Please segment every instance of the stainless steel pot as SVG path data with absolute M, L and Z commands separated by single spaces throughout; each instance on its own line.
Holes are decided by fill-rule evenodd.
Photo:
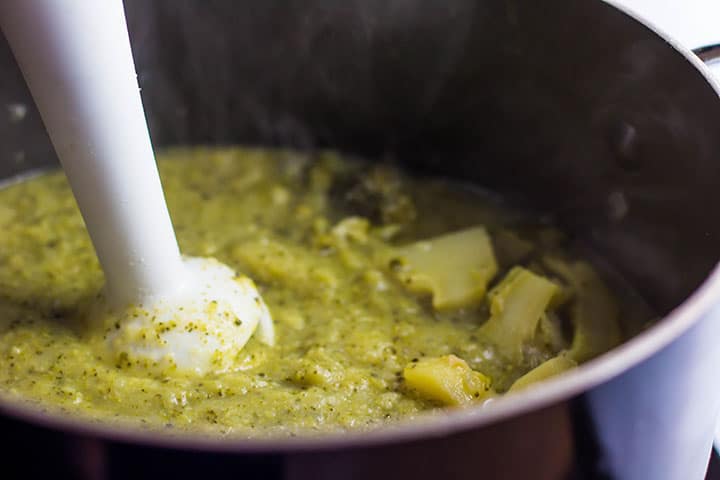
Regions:
M 720 91 L 696 56 L 612 6 L 597 0 L 555 0 L 544 2 L 513 0 L 378 0 L 154 1 L 125 1 L 144 99 L 155 145 L 245 142 L 311 148 L 328 146 L 376 158 L 396 158 L 412 169 L 465 179 L 499 191 L 545 215 L 551 215 L 616 268 L 664 317 L 658 324 L 613 351 L 535 390 L 498 400 L 493 408 L 451 412 L 376 432 L 274 440 L 214 440 L 146 434 L 73 421 L 10 403 L 1 403 L 3 436 L 15 439 L 6 449 L 6 468 L 28 448 L 43 448 L 42 461 L 23 465 L 25 472 L 69 472 L 87 478 L 115 478 L 209 472 L 221 467 L 256 478 L 568 478 L 701 479 L 707 463 L 720 402 L 720 349 L 713 347 L 720 337 L 720 274 L 716 270 L 720 241 L 720 225 L 712 211 L 720 202 Z M 0 179 L 55 164 L 54 155 L 18 70 L 4 42 L 0 42 L 0 102 L 11 113 L 0 117 Z

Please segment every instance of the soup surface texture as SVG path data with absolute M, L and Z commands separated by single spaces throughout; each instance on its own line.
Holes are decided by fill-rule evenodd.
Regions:
M 445 180 L 413 178 L 392 167 L 345 160 L 332 153 L 312 154 L 238 148 L 173 149 L 159 156 L 159 168 L 181 250 L 185 255 L 214 257 L 255 280 L 273 317 L 278 340 L 272 348 L 252 338 L 226 372 L 204 375 L 148 367 L 122 355 L 108 356 L 104 340 L 112 328 L 93 321 L 90 307 L 100 294 L 105 281 L 63 172 L 44 174 L 0 189 L 0 394 L 101 421 L 119 421 L 156 427 L 248 436 L 371 427 L 437 407 L 474 405 L 484 409 L 486 400 L 566 370 L 618 344 L 624 336 L 617 320 L 623 308 L 589 264 L 566 252 L 564 237 L 556 230 L 499 205 L 491 196 Z

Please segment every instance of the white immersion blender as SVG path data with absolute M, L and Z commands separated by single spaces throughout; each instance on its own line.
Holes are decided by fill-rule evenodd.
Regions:
M 225 371 L 257 328 L 260 340 L 270 345 L 275 342 L 272 319 L 252 280 L 213 259 L 181 257 L 161 187 L 139 92 L 123 7 L 122 0 L 0 0 L 0 26 L 14 52 L 71 186 L 106 277 L 105 296 L 95 310 L 100 318 L 113 318 L 107 337 L 108 351 L 133 364 L 166 370 L 175 369 L 200 373 Z

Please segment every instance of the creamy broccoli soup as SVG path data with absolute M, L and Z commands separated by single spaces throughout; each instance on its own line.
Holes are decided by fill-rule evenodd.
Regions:
M 274 319 L 277 342 L 271 347 L 253 338 L 224 372 L 202 375 L 149 366 L 120 353 L 109 355 L 104 341 L 116 326 L 93 322 L 91 307 L 103 288 L 103 276 L 63 172 L 49 173 L 5 187 L 0 196 L 0 393 L 102 421 L 124 421 L 148 426 L 241 435 L 290 434 L 309 431 L 371 427 L 438 407 L 484 406 L 486 400 L 560 373 L 613 347 L 624 338 L 618 321 L 621 305 L 589 263 L 568 253 L 561 233 L 501 206 L 489 196 L 451 182 L 413 178 L 392 167 L 345 160 L 331 153 L 309 155 L 273 150 L 195 148 L 171 150 L 159 156 L 159 169 L 181 249 L 186 255 L 214 257 L 254 280 Z M 159 323 L 158 332 L 174 328 Z

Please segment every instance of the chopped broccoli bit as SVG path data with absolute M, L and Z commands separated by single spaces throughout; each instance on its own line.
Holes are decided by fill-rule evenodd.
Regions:
M 417 242 L 399 249 L 396 256 L 391 262 L 391 268 L 395 271 L 398 278 L 409 291 L 417 293 L 431 293 L 433 306 L 437 310 L 442 310 L 474 306 L 482 302 L 488 283 L 497 272 L 498 267 L 489 237 L 484 227 L 475 227 L 465 230 L 440 236 L 424 241 Z
M 513 362 L 520 364 L 523 360 L 523 347 L 534 335 L 540 320 L 553 298 L 560 290 L 556 284 L 522 267 L 514 267 L 507 274 L 502 281 L 491 290 L 488 294 L 491 318 L 480 328 L 479 333 L 496 346 L 499 352 Z
M 588 360 L 612 348 L 620 343 L 622 336 L 618 320 L 619 313 L 617 304 L 608 288 L 590 265 L 584 262 L 577 262 L 570 264 L 557 259 L 548 257 L 544 259 L 545 266 L 567 283 L 573 292 L 574 297 L 570 309 L 571 316 L 574 326 L 574 333 L 569 355 L 579 362 Z
M 405 184 L 398 170 L 388 165 L 375 165 L 366 172 L 359 175 L 349 175 L 339 180 L 334 186 L 333 190 L 341 205 L 345 206 L 353 214 L 369 218 L 374 224 L 402 226 L 412 223 L 418 216 L 411 196 L 407 193 Z
M 553 376 L 557 375 L 577 366 L 577 362 L 566 353 L 568 352 L 563 352 L 556 356 L 544 362 L 524 375 L 514 382 L 509 391 L 517 391 L 525 388 L 532 384 L 546 379 Z
M 452 406 L 465 404 L 485 396 L 490 389 L 490 379 L 479 372 L 472 370 L 465 361 L 454 355 L 448 355 L 440 357 L 428 358 L 410 364 L 402 371 L 407 386 L 417 392 L 420 396 L 429 400 Z
M 568 342 L 562 329 L 561 320 L 553 311 L 542 315 L 535 335 L 535 339 L 536 344 L 541 345 L 553 352 L 557 352 L 568 348 Z M 554 299 L 549 306 L 550 309 L 553 309 L 555 301 Z
M 525 260 L 532 254 L 535 249 L 533 243 L 521 237 L 512 230 L 502 229 L 493 234 L 493 242 L 495 251 L 499 264 L 504 267 L 508 267 L 516 265 Z

